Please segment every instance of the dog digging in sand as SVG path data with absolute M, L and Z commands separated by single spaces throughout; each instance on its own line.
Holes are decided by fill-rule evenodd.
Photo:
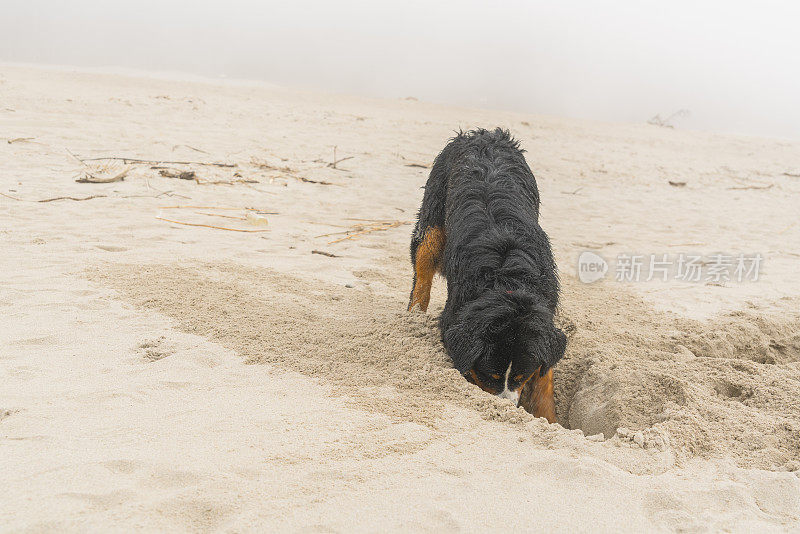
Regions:
M 565 353 L 566 335 L 553 324 L 559 288 L 555 264 L 547 235 L 538 224 L 540 198 L 535 179 L 516 140 L 499 128 L 493 131 L 481 129 L 459 134 L 449 142 L 436 159 L 427 182 L 411 244 L 411 254 L 414 276 L 408 310 L 418 305 L 423 311 L 427 310 L 434 273 L 441 273 L 447 281 L 448 297 L 439 321 L 443 343 L 456 369 L 468 380 L 488 392 L 511 400 L 535 415 L 554 423 L 553 367 Z

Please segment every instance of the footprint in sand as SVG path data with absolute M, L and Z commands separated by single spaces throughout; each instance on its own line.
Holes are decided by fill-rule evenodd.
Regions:
M 148 340 L 143 342 L 137 346 L 137 351 L 140 352 L 145 360 L 152 363 L 158 361 L 174 354 L 175 350 L 172 346 L 167 343 L 165 336 L 161 336 L 153 340 Z

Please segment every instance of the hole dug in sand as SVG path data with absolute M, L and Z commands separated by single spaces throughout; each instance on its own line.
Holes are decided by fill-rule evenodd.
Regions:
M 556 368 L 555 383 L 558 421 L 566 428 L 580 429 L 587 435 L 619 436 L 613 443 L 628 442 L 646 448 L 671 449 L 678 460 L 699 456 L 730 456 L 741 466 L 789 470 L 800 455 L 800 402 L 795 393 L 800 382 L 799 317 L 776 318 L 741 312 L 703 323 L 653 311 L 636 297 L 615 287 L 613 291 L 601 284 L 585 285 L 567 278 L 564 285 L 560 320 L 570 337 L 567 353 Z M 519 424 L 531 421 L 532 416 L 471 386 L 453 369 L 441 346 L 435 316 L 404 312 L 407 281 L 401 268 L 381 275 L 381 293 L 298 279 L 272 271 L 227 264 L 188 266 L 167 265 L 108 266 L 89 275 L 118 290 L 123 298 L 171 317 L 181 330 L 208 338 L 239 353 L 251 363 L 267 363 L 327 381 L 350 405 L 435 429 L 448 404 L 477 411 L 483 418 Z M 376 396 L 375 391 L 390 391 L 395 394 Z
M 646 448 L 671 446 L 679 459 L 694 456 L 731 456 L 742 466 L 770 469 L 784 468 L 800 455 L 800 402 L 795 393 L 800 382 L 800 316 L 765 315 L 751 311 L 730 313 L 703 323 L 652 310 L 635 296 L 599 285 L 589 286 L 566 280 L 561 312 L 576 325 L 564 359 L 557 368 L 556 397 L 559 422 L 567 428 L 580 428 L 588 435 L 602 433 L 607 439 L 616 434 L 623 440 L 631 440 Z

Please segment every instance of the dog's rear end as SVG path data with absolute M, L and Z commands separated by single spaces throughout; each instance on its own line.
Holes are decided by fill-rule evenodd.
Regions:
M 555 421 L 552 366 L 563 356 L 567 338 L 552 323 L 558 300 L 558 281 L 548 237 L 538 225 L 539 196 L 535 180 L 516 141 L 504 130 L 493 131 L 481 130 L 460 134 L 449 143 L 436 159 L 428 181 L 411 244 L 414 279 L 409 306 L 419 305 L 423 311 L 427 309 L 433 276 L 438 271 L 448 280 L 448 298 L 440 320 L 443 343 L 456 368 L 469 380 L 488 392 L 516 400 L 535 415 Z

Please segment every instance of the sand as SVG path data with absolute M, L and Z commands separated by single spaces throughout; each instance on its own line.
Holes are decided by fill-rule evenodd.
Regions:
M 0 68 L 0 188 L 1 259 L 0 396 L 0 526 L 9 531 L 162 530 L 185 531 L 484 531 L 492 529 L 576 531 L 780 531 L 800 529 L 800 283 L 794 274 L 799 256 L 800 143 L 441 106 L 412 100 L 379 100 L 305 92 L 256 83 L 208 82 L 5 65 Z M 564 282 L 559 322 L 569 335 L 568 353 L 556 369 L 557 425 L 536 418 L 467 384 L 450 365 L 439 341 L 435 318 L 445 299 L 444 281 L 436 280 L 429 314 L 404 312 L 410 281 L 408 223 L 329 245 L 356 219 L 412 220 L 430 162 L 455 128 L 506 126 L 522 140 L 542 193 L 542 225 L 549 231 Z M 726 251 L 764 254 L 763 272 L 758 282 L 715 284 L 662 282 L 582 284 L 576 277 L 576 260 L 584 249 L 603 255 Z M 80 162 L 72 156 L 231 163 L 237 167 L 168 164 L 169 169 L 194 170 L 200 182 L 164 177 L 149 164 Z M 106 184 L 75 183 L 76 175 L 111 176 L 127 168 L 125 180 Z M 268 227 L 247 225 L 245 207 L 270 212 Z M 247 233 L 176 224 L 161 219 L 266 232 Z

